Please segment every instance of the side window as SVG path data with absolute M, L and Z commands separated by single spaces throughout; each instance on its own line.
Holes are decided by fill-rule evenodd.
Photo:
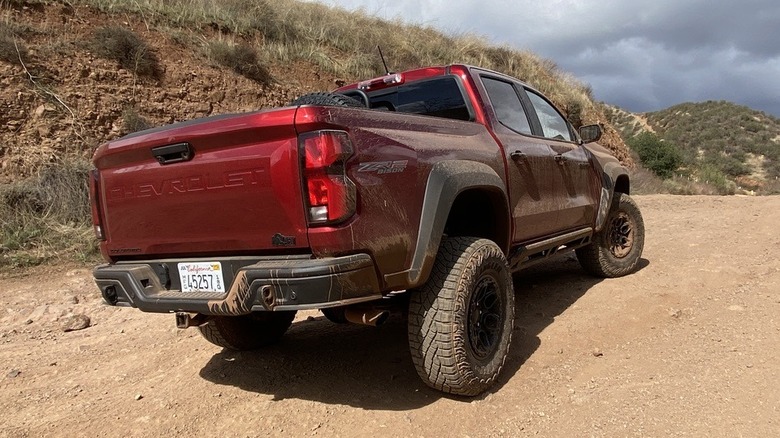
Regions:
M 536 111 L 538 118 L 543 130 L 544 137 L 558 140 L 573 141 L 566 121 L 558 112 L 558 111 L 539 95 L 530 90 L 526 90 L 529 98 Z
M 471 116 L 462 93 L 455 78 L 450 77 L 443 78 L 402 85 L 399 89 L 397 111 L 439 117 L 462 120 L 470 120 Z
M 520 100 L 514 88 L 510 83 L 486 77 L 482 77 L 482 81 L 498 119 L 503 125 L 519 133 L 528 134 L 532 134 L 528 119 L 524 111 Z

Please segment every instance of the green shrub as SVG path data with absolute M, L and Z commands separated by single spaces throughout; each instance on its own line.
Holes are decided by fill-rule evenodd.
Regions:
M 714 186 L 720 195 L 733 195 L 736 191 L 736 184 L 728 179 L 720 169 L 710 164 L 705 164 L 699 169 L 698 176 L 700 181 L 706 184 Z
M 731 177 L 735 177 L 747 175 L 751 174 L 751 170 L 748 165 L 734 157 L 730 156 L 726 156 L 721 158 L 720 162 L 718 167 L 727 175 Z
M 648 132 L 644 132 L 628 140 L 629 147 L 636 152 L 644 166 L 651 170 L 662 178 L 670 178 L 683 164 L 683 156 L 674 144 L 662 140 L 655 134 Z
M 139 113 L 134 107 L 126 107 L 122 114 L 122 127 L 125 134 L 141 131 L 151 128 L 153 125 L 150 121 L 141 115 Z
M 272 83 L 272 77 L 266 68 L 259 63 L 258 56 L 254 48 L 244 44 L 231 44 L 221 41 L 212 41 L 207 45 L 209 57 L 216 63 L 229 68 L 239 74 L 264 85 Z
M 101 28 L 95 31 L 92 42 L 92 46 L 98 56 L 118 62 L 120 66 L 140 76 L 146 76 L 158 79 L 162 76 L 162 68 L 156 55 L 146 43 L 132 31 L 123 27 L 114 26 Z
M 14 34 L 11 28 L 5 24 L 0 22 L 0 61 L 4 61 L 13 64 L 19 65 L 20 63 L 19 58 L 26 59 L 28 54 L 26 47 Z

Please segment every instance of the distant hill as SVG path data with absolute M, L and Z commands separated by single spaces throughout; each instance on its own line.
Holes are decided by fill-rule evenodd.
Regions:
M 719 172 L 734 184 L 736 191 L 767 193 L 780 193 L 780 119 L 748 107 L 724 101 L 709 101 L 699 103 L 683 103 L 661 111 L 636 114 L 605 104 L 605 114 L 627 142 L 642 132 L 653 132 L 664 141 L 672 143 L 678 147 L 684 158 L 684 163 L 679 173 L 695 179 L 706 170 Z

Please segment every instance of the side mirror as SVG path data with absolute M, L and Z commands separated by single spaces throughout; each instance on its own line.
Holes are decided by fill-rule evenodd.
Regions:
M 583 126 L 579 128 L 579 134 L 581 139 L 583 143 L 589 143 L 598 141 L 602 135 L 602 130 L 599 124 L 594 124 L 590 125 Z

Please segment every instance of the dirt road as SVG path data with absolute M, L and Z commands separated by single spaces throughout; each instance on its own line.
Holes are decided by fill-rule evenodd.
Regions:
M 647 242 L 641 271 L 622 279 L 600 280 L 586 276 L 570 256 L 532 269 L 515 278 L 518 307 L 515 340 L 501 383 L 489 394 L 474 400 L 446 397 L 425 387 L 416 377 L 407 348 L 404 323 L 396 315 L 382 328 L 334 325 L 315 312 L 301 313 L 282 343 L 262 352 L 232 353 L 210 345 L 194 330 L 175 330 L 173 317 L 103 306 L 86 267 L 44 267 L 21 276 L 0 278 L 0 412 L 0 436 L 258 436 L 263 435 L 392 436 L 780 436 L 780 197 L 676 197 L 660 195 L 637 197 L 647 225 Z M 92 327 L 64 333 L 60 325 L 73 313 L 90 316 Z

